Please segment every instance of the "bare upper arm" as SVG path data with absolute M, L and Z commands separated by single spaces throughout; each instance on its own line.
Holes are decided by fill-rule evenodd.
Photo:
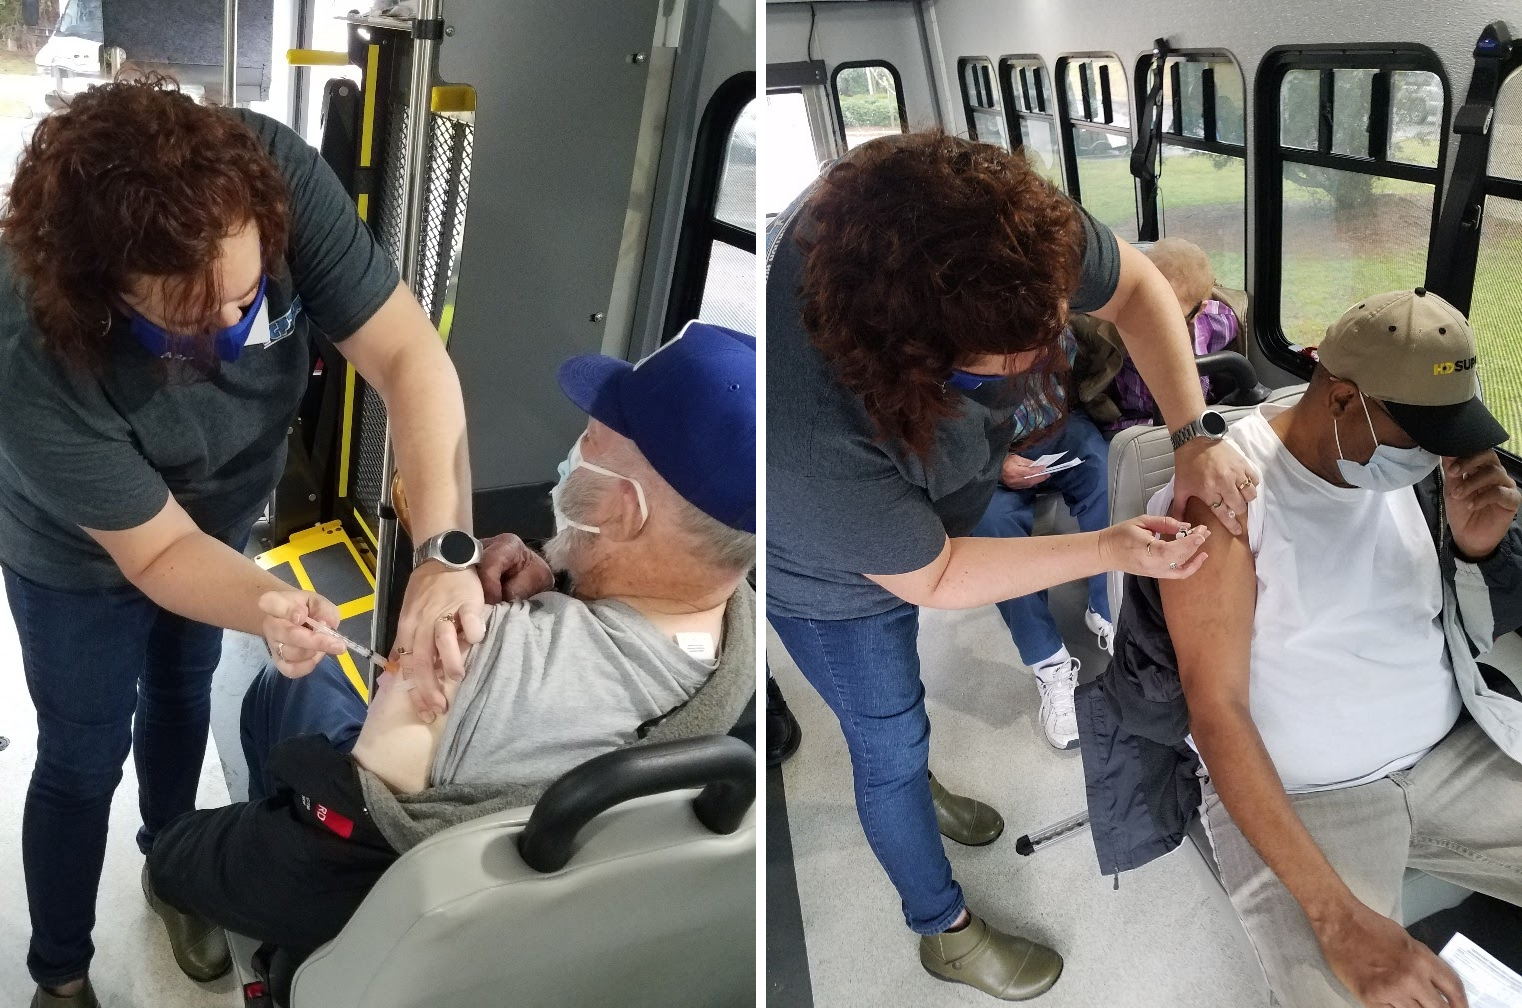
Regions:
M 1120 267 L 1116 290 L 1104 306 L 1088 314 L 1112 323 L 1117 322 L 1124 308 L 1137 288 L 1142 278 L 1148 271 L 1156 272 L 1156 268 L 1148 258 L 1128 242 L 1118 241 Z
M 903 600 L 915 605 L 927 606 L 934 597 L 941 580 L 949 565 L 951 556 L 951 541 L 947 537 L 938 556 L 928 564 L 916 570 L 899 574 L 863 574 L 866 578 Z
M 441 344 L 438 334 L 406 285 L 399 283 L 379 309 L 357 330 L 339 345 L 340 351 L 373 388 L 384 394 L 393 363 L 410 349 L 422 344 Z
M 1251 642 L 1256 600 L 1255 560 L 1245 536 L 1231 536 L 1206 503 L 1193 498 L 1186 508 L 1185 521 L 1210 528 L 1208 556 L 1198 571 L 1188 578 L 1161 581 L 1159 587 L 1166 621 L 1178 662 L 1182 684 L 1191 708 L 1212 703 L 1247 703 Z
M 133 528 L 117 531 L 104 531 L 80 527 L 105 549 L 130 583 L 136 585 L 142 574 L 175 543 L 188 536 L 201 534 L 199 527 L 172 495 L 168 495 L 165 504 L 153 518 Z

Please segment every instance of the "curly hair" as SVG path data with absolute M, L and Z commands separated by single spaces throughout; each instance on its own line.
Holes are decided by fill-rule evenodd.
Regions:
M 120 299 L 137 276 L 163 276 L 174 317 L 205 319 L 205 332 L 219 327 L 214 318 L 221 298 L 217 267 L 221 240 L 250 224 L 256 226 L 266 273 L 283 267 L 289 229 L 288 188 L 278 167 L 249 127 L 226 110 L 197 104 L 170 79 L 156 76 L 95 86 L 74 98 L 68 108 L 40 121 L 22 154 L 0 223 L 0 237 L 11 256 L 44 346 L 69 365 L 98 372 L 104 367 L 110 321 L 125 308 Z
M 923 459 L 930 451 L 937 422 L 959 412 L 962 397 L 944 387 L 949 372 L 971 356 L 1042 351 L 1035 366 L 1010 388 L 1032 392 L 1031 383 L 1055 393 L 1066 370 L 1066 355 L 1058 351 L 1069 299 L 1077 287 L 1081 253 L 1081 228 L 1077 209 L 1016 153 L 950 136 L 938 129 L 870 141 L 836 164 L 821 179 L 800 220 L 798 244 L 805 257 L 801 295 L 803 323 L 844 386 L 860 396 L 881 440 L 898 443 Z M 1048 396 L 1060 411 L 1064 396 Z

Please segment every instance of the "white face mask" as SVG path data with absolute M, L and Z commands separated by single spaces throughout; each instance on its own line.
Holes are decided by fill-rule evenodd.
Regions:
M 1343 458 L 1336 421 L 1334 418 L 1334 437 L 1339 455 L 1338 468 L 1344 481 L 1353 486 L 1377 492 L 1387 492 L 1412 486 L 1424 479 L 1439 464 L 1439 456 L 1419 447 L 1401 448 L 1380 444 L 1374 430 L 1364 397 L 1360 391 L 1360 400 L 1376 447 L 1369 461 L 1361 464 Z
M 638 481 L 589 462 L 582 457 L 580 446 L 582 438 L 578 437 L 566 459 L 557 468 L 559 480 L 551 492 L 551 502 L 557 533 L 568 527 L 591 533 L 600 533 L 600 527 L 582 524 L 571 520 L 564 515 L 560 502 L 564 487 L 571 473 L 580 467 L 602 475 L 630 482 L 635 488 L 641 514 L 641 529 L 648 518 L 648 509 L 643 488 Z

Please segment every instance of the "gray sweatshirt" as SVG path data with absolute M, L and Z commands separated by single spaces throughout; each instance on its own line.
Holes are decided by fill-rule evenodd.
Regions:
M 396 795 L 377 777 L 361 768 L 359 774 L 370 814 L 392 847 L 402 853 L 435 832 L 474 818 L 535 803 L 550 783 L 575 765 L 624 746 L 727 733 L 755 692 L 755 594 L 743 580 L 726 608 L 722 648 L 715 669 L 691 657 L 632 608 L 606 600 L 589 604 L 553 592 L 495 608 L 484 639 L 474 650 L 431 770 L 429 789 L 410 795 Z

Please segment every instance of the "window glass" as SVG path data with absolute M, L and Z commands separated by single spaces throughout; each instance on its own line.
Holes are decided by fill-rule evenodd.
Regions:
M 745 107 L 736 121 L 728 143 L 716 201 L 715 217 L 719 220 L 754 233 L 756 226 L 756 112 L 757 101 L 753 99 Z
M 1424 280 L 1434 189 L 1431 185 L 1294 163 L 1283 164 L 1281 253 L 1282 259 L 1280 307 L 1282 332 L 1289 340 L 1309 347 L 1320 344 L 1325 328 L 1359 298 L 1378 292 L 1419 286 Z
M 1023 150 L 1028 163 L 1040 174 L 1059 188 L 1064 187 L 1059 159 L 1057 153 L 1058 139 L 1055 124 L 1047 120 L 1021 118 L 1019 123 Z
M 972 109 L 969 125 L 974 139 L 986 143 L 997 145 L 1008 149 L 1009 146 L 1001 116 L 995 111 Z
M 1134 180 L 1129 167 L 1131 144 L 1129 138 L 1115 133 L 1074 125 L 1073 142 L 1076 154 L 1081 202 L 1092 215 L 1109 226 L 1125 241 L 1137 241 Z
M 1230 62 L 1213 63 L 1216 98 L 1216 119 L 1217 141 L 1245 147 L 1245 107 L 1243 77 L 1239 67 Z
M 1320 72 L 1315 70 L 1295 69 L 1286 73 L 1281 84 L 1280 103 L 1280 142 L 1283 147 L 1316 150 L 1318 145 L 1319 91 Z
M 1111 59 L 1101 61 L 1108 69 L 1111 94 L 1112 125 L 1123 127 L 1130 126 L 1130 109 L 1127 77 L 1118 60 Z
M 756 274 L 756 255 L 754 251 L 740 249 L 716 240 L 712 245 L 707 275 L 705 279 L 699 317 L 704 321 L 734 329 L 752 335 L 757 335 Z
M 1514 72 L 1503 85 L 1499 93 L 1495 111 L 1488 175 L 1522 181 L 1522 73 Z
M 779 213 L 819 175 L 820 167 L 809 125 L 804 98 L 800 90 L 768 92 L 762 116 L 767 143 L 766 147 L 767 169 L 761 179 L 761 209 L 767 217 Z
M 851 67 L 837 71 L 835 78 L 835 91 L 848 150 L 879 136 L 903 132 L 904 125 L 901 119 L 896 79 L 887 64 L 863 67 Z
M 1236 289 L 1245 289 L 1245 161 L 1241 158 L 1207 153 L 1165 144 L 1162 149 L 1163 166 L 1159 181 L 1162 226 L 1165 236 L 1185 239 L 1201 247 L 1211 259 L 1219 285 Z
M 1491 196 L 1486 200 L 1470 315 L 1479 350 L 1479 376 L 1486 405 L 1512 436 L 1503 447 L 1514 453 L 1522 452 L 1522 362 L 1522 241 L 1522 202 Z
M 1369 69 L 1346 70 L 1338 69 L 1333 72 L 1334 82 L 1332 128 L 1332 153 L 1364 158 L 1369 157 L 1369 121 L 1373 80 L 1377 71 Z
M 1204 92 L 1203 79 L 1207 64 L 1198 62 L 1185 61 L 1180 63 L 1180 83 L 1183 127 L 1181 135 L 1203 139 L 1205 135 L 1204 126 Z
M 322 66 L 300 68 L 297 72 L 305 74 L 305 89 L 306 105 L 303 134 L 305 139 L 314 146 L 320 145 L 322 126 L 321 122 L 325 88 L 329 81 L 342 78 L 357 82 L 362 79 L 360 67 L 349 65 L 344 67 Z M 357 6 L 352 0 L 314 0 L 311 25 L 312 48 L 329 51 L 346 51 L 348 47 L 348 25 L 338 19 Z M 273 72 L 281 72 L 284 52 L 280 52 L 281 59 Z
M 1391 75 L 1389 160 L 1436 168 L 1438 162 L 1443 106 L 1443 86 L 1437 75 L 1426 71 L 1393 71 Z

